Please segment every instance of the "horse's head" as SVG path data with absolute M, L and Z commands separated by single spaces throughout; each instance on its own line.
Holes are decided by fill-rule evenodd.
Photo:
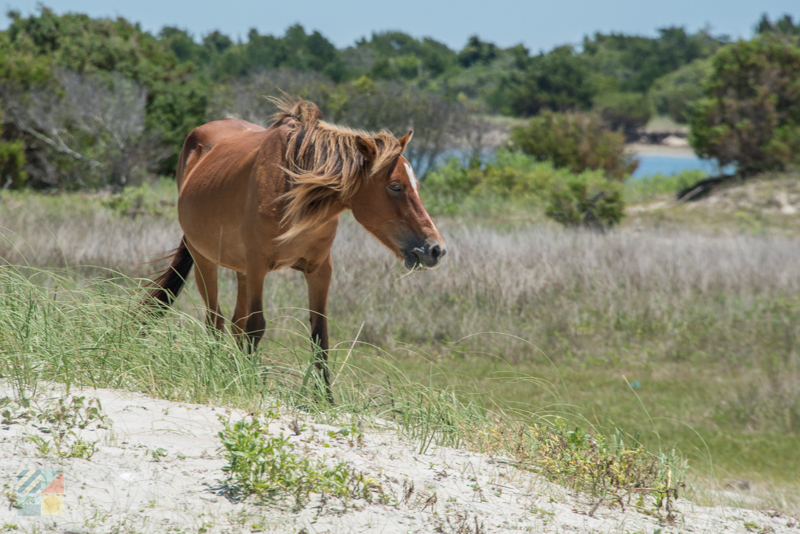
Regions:
M 407 269 L 436 267 L 446 252 L 444 243 L 435 225 L 424 208 L 419 193 L 419 184 L 412 168 L 407 159 L 400 155 L 394 164 L 381 172 L 374 174 L 361 185 L 350 201 L 350 207 L 356 220 L 398 256 L 404 263 Z M 369 139 L 358 137 L 357 142 L 358 149 L 369 163 L 376 155 L 376 147 Z M 397 141 L 403 150 L 412 137 L 412 131 Z

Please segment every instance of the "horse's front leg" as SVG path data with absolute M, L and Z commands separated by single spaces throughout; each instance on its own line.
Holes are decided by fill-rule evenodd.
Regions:
M 247 327 L 247 322 L 249 310 L 249 306 L 247 296 L 247 281 L 246 274 L 237 272 L 237 297 L 234 314 L 232 318 L 231 330 L 238 344 L 243 350 L 247 349 L 248 344 Z
M 322 374 L 325 385 L 325 394 L 329 402 L 333 403 L 333 399 L 328 362 L 327 298 L 332 275 L 332 258 L 330 253 L 324 262 L 312 270 L 304 272 L 308 288 L 312 348 L 315 358 L 315 366 Z

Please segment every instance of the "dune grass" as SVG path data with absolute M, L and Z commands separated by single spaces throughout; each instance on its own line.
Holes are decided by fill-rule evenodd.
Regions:
M 42 381 L 62 383 L 69 389 L 93 387 L 129 390 L 177 401 L 221 404 L 267 414 L 277 405 L 315 415 L 319 421 L 396 429 L 423 453 L 435 446 L 449 446 L 487 453 L 575 489 L 624 504 L 640 501 L 643 495 L 652 496 L 669 518 L 671 501 L 677 497 L 685 472 L 685 461 L 674 451 L 648 451 L 635 437 L 618 430 L 608 437 L 586 420 L 577 426 L 580 416 L 565 405 L 539 411 L 492 410 L 459 395 L 455 390 L 412 381 L 389 355 L 375 347 L 357 348 L 357 337 L 346 347 L 331 350 L 335 406 L 328 405 L 307 347 L 308 332 L 298 327 L 293 319 L 272 321 L 270 347 L 252 356 L 241 352 L 230 335 L 208 332 L 195 318 L 175 310 L 157 319 L 139 306 L 141 294 L 123 275 L 109 280 L 79 279 L 59 273 L 4 267 L 0 271 L 0 378 L 11 384 L 17 402 L 34 397 Z

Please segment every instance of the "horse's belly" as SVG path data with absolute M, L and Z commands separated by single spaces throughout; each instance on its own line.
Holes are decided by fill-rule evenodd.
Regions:
M 245 248 L 241 235 L 241 229 L 244 212 L 244 205 L 246 198 L 246 190 L 233 183 L 222 184 L 211 181 L 202 182 L 198 180 L 194 183 L 187 181 L 179 196 L 178 207 L 179 222 L 190 245 L 205 258 L 225 267 L 243 272 L 245 268 Z
M 242 272 L 246 270 L 246 252 L 241 239 L 239 226 L 221 224 L 216 226 L 206 225 L 204 231 L 195 231 L 191 225 L 185 225 L 184 231 L 189 244 L 200 254 L 205 258 L 223 267 Z

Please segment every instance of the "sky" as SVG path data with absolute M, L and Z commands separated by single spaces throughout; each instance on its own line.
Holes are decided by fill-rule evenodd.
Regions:
M 459 51 L 470 36 L 477 34 L 484 40 L 506 47 L 522 43 L 533 52 L 545 51 L 562 44 L 580 44 L 584 36 L 598 31 L 655 36 L 656 28 L 673 25 L 684 26 L 691 32 L 709 26 L 713 33 L 746 38 L 752 35 L 753 27 L 764 11 L 774 20 L 788 12 L 797 21 L 800 16 L 800 0 L 582 0 L 462 0 L 458 1 L 418 0 L 350 0 L 343 2 L 328 0 L 135 0 L 46 0 L 45 4 L 58 13 L 71 11 L 86 13 L 94 17 L 122 17 L 141 24 L 144 29 L 157 33 L 165 24 L 187 29 L 197 38 L 217 29 L 231 37 L 246 39 L 247 32 L 254 27 L 262 34 L 282 35 L 287 27 L 300 22 L 307 31 L 318 30 L 339 48 L 349 46 L 374 32 L 399 29 L 416 37 L 431 37 Z M 25 16 L 35 11 L 39 0 L 0 0 L 6 10 L 20 10 Z M 8 26 L 7 17 L 0 20 L 0 30 Z

